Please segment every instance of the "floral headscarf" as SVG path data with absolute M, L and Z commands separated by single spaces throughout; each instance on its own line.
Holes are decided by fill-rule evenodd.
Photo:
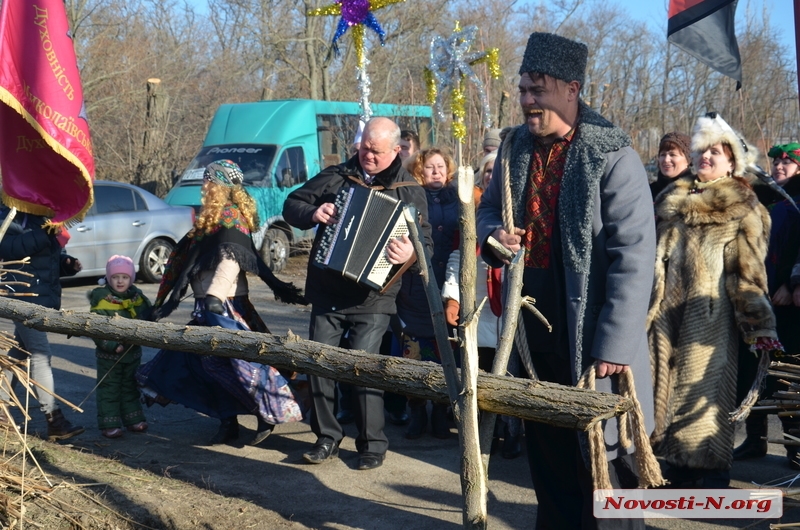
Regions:
M 239 166 L 234 162 L 230 160 L 219 160 L 209 164 L 204 171 L 203 179 L 229 188 L 237 185 L 241 185 L 243 181 L 243 173 Z

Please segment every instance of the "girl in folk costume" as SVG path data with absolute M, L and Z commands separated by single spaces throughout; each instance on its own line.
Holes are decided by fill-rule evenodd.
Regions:
M 767 281 L 764 263 L 770 227 L 769 215 L 742 176 L 755 159 L 755 149 L 745 144 L 721 118 L 709 115 L 698 119 L 692 136 L 693 176 L 681 177 L 667 187 L 655 201 L 658 241 L 654 284 L 647 324 L 654 384 L 656 426 L 651 438 L 656 454 L 664 457 L 669 467 L 664 476 L 675 485 L 702 479 L 703 487 L 725 487 L 729 483 L 734 431 L 731 413 L 736 407 L 736 386 L 738 339 L 739 333 L 756 354 L 767 360 L 769 352 L 783 349 L 777 339 L 775 320 L 767 293 Z M 745 417 L 748 409 L 744 405 L 734 417 Z M 756 394 L 752 391 L 746 404 L 752 405 Z
M 259 222 L 255 203 L 242 186 L 243 176 L 239 166 L 228 159 L 210 163 L 205 171 L 202 192 L 202 208 L 193 228 L 180 242 L 171 255 L 161 283 L 155 304 L 154 316 L 156 320 L 167 316 L 176 308 L 190 284 L 194 295 L 194 308 L 190 324 L 269 333 L 249 299 L 247 273 L 257 274 L 273 291 L 277 299 L 290 303 L 304 303 L 299 289 L 278 280 L 259 257 L 250 235 L 258 230 Z M 218 444 L 230 442 L 239 438 L 238 414 L 254 414 L 258 421 L 257 432 L 252 444 L 260 443 L 269 436 L 276 424 L 302 420 L 302 413 L 286 378 L 275 368 L 241 360 L 163 350 L 139 370 L 138 377 L 146 396 L 162 404 L 177 402 L 220 420 L 220 429 L 209 443 Z
M 130 432 L 144 432 L 148 428 L 140 402 L 140 395 L 136 385 L 135 374 L 140 365 L 142 350 L 140 345 L 126 345 L 113 340 L 95 339 L 97 363 L 97 407 L 98 427 L 106 438 L 118 438 L 124 433 L 119 424 L 125 425 Z M 89 293 L 91 312 L 108 316 L 118 315 L 124 318 L 143 319 L 149 318 L 151 310 L 151 303 L 143 293 L 133 283 L 135 276 L 135 267 L 130 257 L 115 255 L 108 260 L 103 284 Z

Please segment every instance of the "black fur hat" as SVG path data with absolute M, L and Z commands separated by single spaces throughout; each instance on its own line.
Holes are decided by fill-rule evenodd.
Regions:
M 568 82 L 578 81 L 583 87 L 588 54 L 588 47 L 584 44 L 550 33 L 535 32 L 530 35 L 519 71 L 519 75 L 532 72 L 543 74 Z

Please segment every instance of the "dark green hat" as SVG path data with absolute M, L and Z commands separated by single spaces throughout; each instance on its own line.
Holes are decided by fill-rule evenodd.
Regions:
M 768 155 L 771 158 L 791 158 L 795 163 L 800 164 L 800 143 L 788 143 L 790 144 L 776 145 L 769 150 Z
M 588 54 L 588 48 L 585 44 L 577 42 L 555 34 L 537 32 L 530 35 L 519 71 L 520 75 L 533 72 L 547 75 L 567 82 L 578 81 L 583 87 Z

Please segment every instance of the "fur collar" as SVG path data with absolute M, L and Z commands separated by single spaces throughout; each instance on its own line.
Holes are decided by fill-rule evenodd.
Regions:
M 701 193 L 694 193 L 695 183 L 694 177 L 685 177 L 676 180 L 660 194 L 656 202 L 656 211 L 660 220 L 671 222 L 679 219 L 687 225 L 694 226 L 709 224 L 722 224 L 742 219 L 756 208 L 759 203 L 755 193 L 748 185 L 739 180 L 732 178 L 723 179 L 719 182 L 704 188 Z
M 558 202 L 558 213 L 562 236 L 562 243 L 565 266 L 574 271 L 585 274 L 589 273 L 590 263 L 595 193 L 605 170 L 607 154 L 632 144 L 628 135 L 586 105 L 581 101 L 579 105 L 579 121 L 571 144 L 568 150 Z M 509 169 L 515 226 L 523 227 L 524 207 L 526 196 L 525 189 L 529 176 L 533 137 L 525 124 L 510 131 L 503 144 L 510 144 L 510 155 Z

